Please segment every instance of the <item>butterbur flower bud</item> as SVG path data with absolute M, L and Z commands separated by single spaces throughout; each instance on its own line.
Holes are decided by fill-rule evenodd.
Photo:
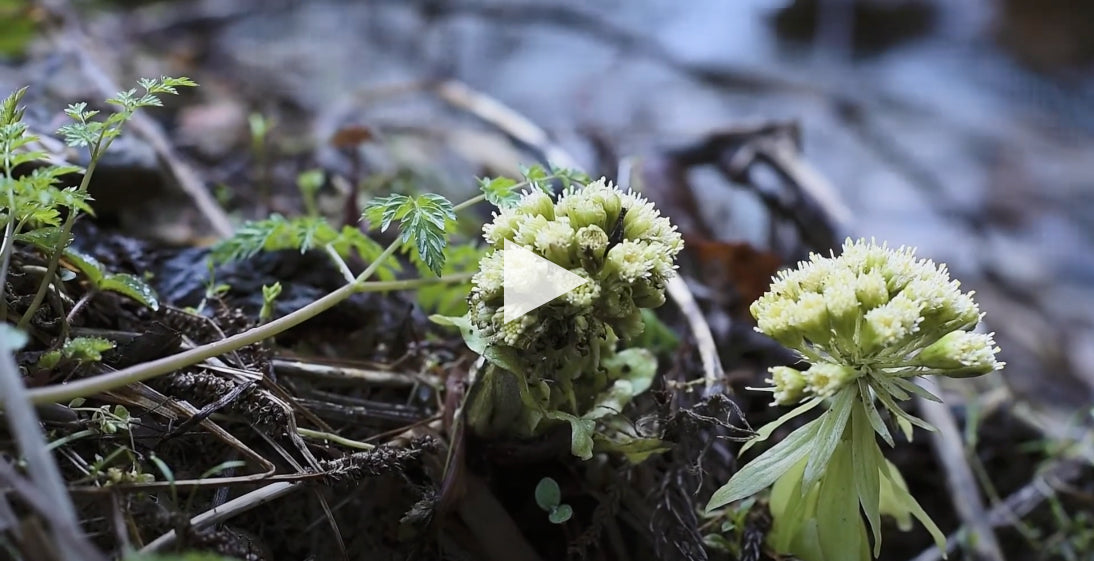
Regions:
M 750 306 L 750 310 L 757 321 L 757 330 L 767 335 L 787 347 L 796 348 L 801 345 L 803 337 L 801 331 L 792 324 L 796 306 L 794 300 L 774 298 L 770 293 L 763 296 Z
M 814 364 L 803 374 L 810 392 L 816 395 L 824 397 L 830 396 L 856 378 L 858 374 L 854 368 L 843 365 L 822 362 Z
M 530 216 L 541 216 L 548 220 L 556 220 L 554 202 L 549 194 L 537 190 L 527 194 L 521 204 L 521 208 L 524 213 Z
M 484 238 L 489 244 L 495 246 L 501 245 L 504 239 L 512 239 L 518 228 L 526 218 L 511 209 L 504 209 L 500 212 L 494 214 L 493 221 L 483 226 Z
M 887 303 L 866 313 L 862 339 L 863 348 L 868 351 L 872 351 L 900 343 L 918 330 L 918 325 L 922 320 L 919 303 L 902 294 Z
M 474 288 L 480 300 L 494 300 L 503 297 L 504 275 L 503 253 L 496 252 L 481 258 L 479 265 L 480 269 L 476 276 L 477 281 Z
M 786 366 L 777 366 L 769 369 L 771 377 L 767 382 L 772 383 L 774 390 L 774 404 L 781 405 L 792 405 L 798 403 L 806 395 L 807 383 L 806 379 L 801 371 Z
M 959 330 L 951 332 L 924 349 L 912 359 L 912 364 L 938 370 L 941 375 L 960 378 L 977 376 L 1001 369 L 1003 364 L 995 360 L 995 354 L 1000 350 L 996 346 L 992 334 L 973 333 Z
M 861 316 L 860 303 L 856 296 L 854 288 L 854 275 L 848 273 L 844 279 L 825 288 L 822 296 L 826 304 L 832 331 L 834 335 L 854 333 L 856 321 Z M 852 344 L 851 341 L 843 340 L 842 344 Z
M 560 215 L 565 215 L 578 229 L 587 226 L 607 227 L 609 216 L 603 205 L 595 204 L 587 197 L 569 197 L 559 201 L 557 210 Z
M 889 298 L 889 294 L 884 277 L 877 271 L 859 273 L 855 281 L 854 288 L 857 297 L 865 310 L 870 310 L 880 306 L 888 302 Z
M 551 221 L 543 225 L 536 234 L 532 244 L 538 253 L 555 263 L 564 266 L 571 266 L 571 247 L 575 240 L 574 231 L 567 221 Z
M 591 225 L 580 228 L 577 232 L 577 244 L 581 258 L 590 260 L 589 264 L 583 264 L 586 268 L 598 270 L 603 265 L 604 257 L 609 245 L 609 237 L 599 226 Z
M 821 294 L 814 292 L 807 292 L 798 300 L 794 315 L 793 326 L 803 334 L 811 341 L 820 344 L 826 343 L 831 337 L 826 299 Z
M 654 266 L 653 262 L 647 252 L 647 247 L 639 243 L 628 240 L 625 240 L 608 250 L 605 272 L 618 277 L 628 283 L 632 283 L 638 280 L 649 276 Z
M 595 282 L 586 282 L 563 295 L 562 297 L 568 303 L 573 306 L 581 309 L 590 308 L 595 304 L 600 295 L 601 289 L 600 285 Z M 592 280 L 590 274 L 584 270 L 579 268 L 573 268 L 570 272 L 584 278 Z

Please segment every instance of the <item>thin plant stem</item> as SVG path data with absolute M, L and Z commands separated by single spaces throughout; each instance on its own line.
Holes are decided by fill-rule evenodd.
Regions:
M 5 142 L 3 149 L 4 159 L 3 177 L 7 188 L 8 217 L 5 226 L 3 245 L 0 251 L 0 321 L 6 321 L 7 317 L 6 282 L 10 261 L 14 246 L 14 238 L 17 228 L 14 227 L 15 215 L 14 181 L 12 177 L 11 155 L 12 151 L 9 143 Z
M 428 277 L 391 281 L 376 281 L 361 283 L 358 289 L 359 292 L 377 292 L 388 291 L 409 290 L 421 287 L 442 284 L 456 284 L 468 281 L 473 277 L 473 273 L 459 273 L 437 277 Z
M 319 440 L 325 440 L 351 448 L 366 450 L 371 450 L 377 447 L 375 445 L 346 438 L 340 436 L 332 433 L 303 428 L 298 428 L 297 433 L 304 437 Z
M 365 281 L 377 270 L 381 263 L 391 256 L 401 246 L 401 239 L 393 241 L 352 283 L 347 284 L 302 308 L 270 322 L 224 339 L 179 353 L 123 369 L 107 374 L 83 379 L 66 384 L 36 388 L 28 391 L 28 396 L 35 404 L 64 402 L 75 398 L 97 394 L 171 372 L 269 338 L 298 325 L 328 310 L 358 292 Z
M 6 321 L 7 317 L 6 282 L 11 257 L 14 245 L 14 213 L 15 207 L 13 182 L 7 172 L 10 156 L 5 158 L 5 173 L 4 178 L 7 184 L 8 206 L 8 218 L 5 227 L 3 245 L 0 251 L 0 321 Z
M 347 282 L 353 282 L 354 276 L 345 261 L 329 243 L 324 249 L 328 255 L 337 267 Z
M 66 324 L 72 322 L 76 316 L 90 301 L 97 293 L 93 290 L 88 290 L 75 304 L 66 317 Z
M 454 206 L 453 209 L 454 212 L 458 212 L 475 205 L 486 200 L 485 194 L 480 194 Z M 522 185 L 518 184 L 513 188 L 518 188 Z
M 35 295 L 26 312 L 17 324 L 20 329 L 25 329 L 42 303 L 49 288 L 52 283 L 52 279 L 57 270 L 64 245 L 69 238 L 77 216 L 79 213 L 77 208 L 70 208 L 65 221 L 62 226 L 62 231 L 57 246 L 52 253 L 43 279 Z M 86 193 L 101 154 L 111 145 L 109 139 L 104 145 L 102 135 L 99 140 L 90 154 L 90 161 L 81 181 L 78 191 L 82 193 Z

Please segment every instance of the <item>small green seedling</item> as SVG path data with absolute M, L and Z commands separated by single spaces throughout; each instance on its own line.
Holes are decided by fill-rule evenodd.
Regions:
M 296 181 L 298 189 L 301 194 L 305 208 L 307 216 L 318 216 L 319 212 L 317 200 L 318 193 L 326 181 L 326 175 L 322 169 L 313 169 L 302 172 L 298 175 Z
M 99 337 L 77 337 L 66 341 L 61 348 L 46 352 L 39 358 L 38 367 L 42 369 L 53 369 L 63 364 L 75 364 L 80 365 L 102 361 L 102 353 L 115 348 L 115 342 Z
M 538 483 L 535 490 L 535 499 L 538 506 L 548 513 L 549 520 L 554 524 L 563 524 L 571 518 L 573 513 L 572 507 L 567 504 L 561 503 L 561 492 L 558 483 L 552 478 L 548 477 L 544 477 Z
M 274 308 L 276 300 L 282 292 L 282 288 L 279 282 L 275 282 L 273 285 L 263 285 L 262 289 L 263 299 L 263 303 L 260 311 L 259 318 L 259 323 L 266 323 L 273 319 Z

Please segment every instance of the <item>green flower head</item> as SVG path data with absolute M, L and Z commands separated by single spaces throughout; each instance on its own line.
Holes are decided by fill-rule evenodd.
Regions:
M 611 335 L 625 340 L 641 333 L 640 309 L 655 307 L 664 302 L 664 287 L 675 271 L 675 257 L 682 248 L 682 240 L 675 227 L 646 200 L 635 193 L 621 190 L 602 179 L 584 186 L 567 188 L 554 202 L 550 195 L 538 190 L 525 193 L 515 205 L 502 209 L 484 229 L 484 237 L 495 251 L 481 262 L 480 270 L 473 278 L 470 299 L 471 321 L 494 344 L 505 344 L 523 352 L 531 351 L 541 353 L 572 348 L 580 342 Z M 590 281 L 569 294 L 528 314 L 533 319 L 508 325 L 499 310 L 503 303 L 503 265 L 506 239 Z
M 835 376 L 822 375 L 807 376 L 804 392 L 794 392 L 800 399 L 809 395 L 828 396 L 862 375 L 905 378 L 928 374 L 966 378 L 1000 369 L 1004 364 L 994 359 L 998 350 L 990 334 L 970 333 L 982 316 L 971 294 L 960 291 L 960 282 L 950 279 L 946 268 L 926 259 L 916 259 L 911 248 L 892 249 L 869 242 L 847 240 L 839 257 L 824 257 L 815 253 L 795 269 L 779 273 L 768 292 L 750 306 L 759 330 L 796 351 L 815 365 L 809 370 L 843 368 L 854 374 Z M 784 405 L 795 403 L 776 385 L 777 403 Z
M 593 456 L 595 432 L 597 450 L 622 452 L 637 462 L 660 448 L 660 441 L 627 434 L 615 420 L 632 398 L 648 389 L 656 372 L 656 358 L 644 348 L 616 349 L 617 344 L 641 333 L 645 327 L 641 309 L 662 305 L 667 282 L 675 273 L 675 258 L 682 248 L 682 238 L 670 222 L 640 195 L 619 189 L 603 179 L 567 189 L 556 199 L 539 189 L 524 193 L 513 205 L 502 208 L 482 230 L 492 251 L 480 261 L 480 270 L 473 276 L 467 317 L 447 320 L 461 327 L 468 344 L 486 357 L 490 363 L 469 392 L 466 407 L 468 424 L 480 436 L 532 437 L 555 424 L 566 422 L 571 426 L 571 453 L 586 460 Z M 504 289 L 539 280 L 533 275 L 504 275 L 506 253 L 519 260 L 524 253 L 512 248 L 514 244 L 584 279 L 586 283 L 514 320 L 505 308 Z
M 903 410 L 898 403 L 915 395 L 938 400 L 911 380 L 920 375 L 939 375 L 958 378 L 981 375 L 1002 368 L 992 335 L 972 332 L 982 316 L 970 293 L 963 292 L 944 267 L 914 256 L 912 248 L 891 249 L 861 240 L 847 240 L 837 258 L 817 255 L 778 275 L 767 292 L 750 307 L 758 330 L 797 352 L 809 366 L 805 371 L 780 365 L 769 370 L 775 405 L 798 405 L 794 410 L 759 430 L 761 441 L 786 421 L 823 404 L 825 410 L 740 470 L 710 500 L 708 511 L 749 496 L 770 486 L 770 511 L 774 520 L 768 543 L 779 553 L 790 553 L 805 561 L 865 561 L 881 552 L 880 516 L 893 515 L 904 527 L 913 516 L 924 525 L 941 548 L 946 539 L 910 493 L 896 466 L 884 458 L 876 437 L 894 445 L 883 411 L 911 440 L 914 426 L 933 427 Z

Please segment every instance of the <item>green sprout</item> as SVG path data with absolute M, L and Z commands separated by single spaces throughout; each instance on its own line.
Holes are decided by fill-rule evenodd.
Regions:
M 38 362 L 38 367 L 44 369 L 52 369 L 63 363 L 85 364 L 98 362 L 102 360 L 102 353 L 115 348 L 115 342 L 98 337 L 77 337 L 72 339 L 65 341 L 61 348 L 49 351 L 41 355 Z
M 319 211 L 317 197 L 319 192 L 326 180 L 326 173 L 321 169 L 311 169 L 298 174 L 296 182 L 298 189 L 301 194 L 305 209 L 305 214 L 309 216 L 319 216 Z
M 811 366 L 803 371 L 787 367 L 770 368 L 774 405 L 798 405 L 795 409 L 761 429 L 755 443 L 769 437 L 777 427 L 823 403 L 827 410 L 741 469 L 709 500 L 708 512 L 771 487 L 770 507 L 774 523 L 769 540 L 774 550 L 810 561 L 870 559 L 870 550 L 863 514 L 872 532 L 874 558 L 881 554 L 880 514 L 894 516 L 903 530 L 909 528 L 913 516 L 925 526 L 941 549 L 946 538 L 910 493 L 896 466 L 884 458 L 875 434 L 893 447 L 893 439 L 881 413 L 886 411 L 910 441 L 914 426 L 934 430 L 928 423 L 902 410 L 897 403 L 916 395 L 940 401 L 912 381 L 916 376 L 933 375 L 961 378 L 989 373 L 1002 368 L 992 335 L 972 332 L 982 316 L 970 293 L 961 292 L 959 282 L 950 280 L 947 269 L 925 259 L 916 260 L 913 249 L 892 250 L 871 242 L 847 240 L 839 257 L 813 256 L 794 270 L 781 272 L 768 291 L 750 307 L 760 331 L 797 352 Z
M 537 504 L 540 508 L 548 513 L 548 517 L 551 523 L 556 524 L 563 524 L 571 518 L 573 513 L 573 509 L 569 504 L 561 503 L 561 491 L 557 482 L 553 478 L 545 477 L 540 480 L 535 489 L 534 495 Z
M 262 285 L 263 302 L 259 314 L 259 323 L 266 323 L 273 319 L 276 301 L 282 291 L 282 287 L 279 281 L 271 285 Z

